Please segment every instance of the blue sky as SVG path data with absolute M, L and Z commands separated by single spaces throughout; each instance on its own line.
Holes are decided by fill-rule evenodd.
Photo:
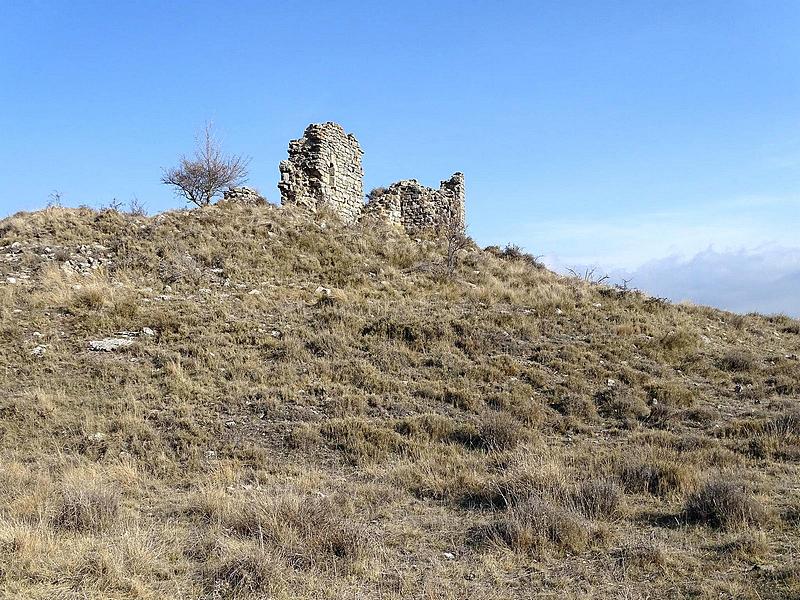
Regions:
M 159 181 L 160 171 L 191 149 L 196 131 L 211 119 L 230 150 L 252 156 L 250 183 L 276 202 L 277 164 L 308 123 L 335 119 L 357 135 L 365 152 L 366 189 L 412 176 L 431 186 L 459 169 L 467 176 L 469 230 L 480 244 L 516 242 L 558 269 L 595 265 L 662 296 L 713 304 L 738 311 L 800 312 L 800 1 L 571 1 L 237 2 L 113 2 L 0 0 L 0 215 L 43 207 L 53 189 L 62 192 L 65 204 L 100 205 L 136 197 L 154 212 L 182 205 Z

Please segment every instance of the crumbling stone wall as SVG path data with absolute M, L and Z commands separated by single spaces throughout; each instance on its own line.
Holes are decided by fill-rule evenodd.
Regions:
M 335 123 L 329 122 L 322 124 L 312 124 L 307 127 L 302 138 L 289 142 L 289 159 L 280 163 L 281 180 L 278 185 L 282 204 L 301 205 L 314 212 L 323 206 L 331 208 L 346 222 L 354 222 L 359 218 L 363 205 L 363 170 L 361 164 L 362 151 L 356 138 L 351 134 L 347 134 L 341 126 Z
M 465 197 L 464 176 L 458 171 L 450 179 L 442 181 L 438 190 L 421 185 L 416 179 L 404 180 L 393 184 L 387 188 L 376 190 L 364 208 L 364 214 L 376 216 L 392 224 L 401 226 L 407 231 L 411 232 L 429 229 L 439 229 L 447 225 L 451 218 L 458 224 L 463 226 L 465 217 L 464 210 Z

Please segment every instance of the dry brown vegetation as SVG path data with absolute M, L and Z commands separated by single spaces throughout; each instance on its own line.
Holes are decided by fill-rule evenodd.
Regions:
M 310 218 L 286 209 L 226 205 L 146 217 L 105 210 L 55 208 L 0 220 L 0 596 L 4 598 L 596 598 L 800 598 L 800 468 L 800 323 L 785 316 L 735 315 L 703 307 L 669 304 L 638 293 L 553 275 L 517 248 L 461 248 L 452 278 L 439 276 L 447 247 L 433 239 L 416 239 L 377 227 L 347 228 L 324 213 Z M 89 341 L 123 335 L 134 343 L 115 352 L 90 352 Z

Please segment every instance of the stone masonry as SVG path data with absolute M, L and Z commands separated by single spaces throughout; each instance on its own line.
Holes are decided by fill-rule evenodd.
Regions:
M 281 180 L 278 185 L 281 194 L 282 204 L 300 205 L 314 211 L 323 206 L 331 208 L 346 222 L 353 223 L 359 218 L 363 204 L 363 170 L 361 164 L 362 151 L 356 138 L 351 134 L 347 134 L 339 124 L 329 122 L 322 124 L 312 124 L 307 127 L 302 138 L 289 143 L 289 159 L 280 163 Z
M 452 217 L 458 225 L 464 225 L 464 202 L 465 198 L 464 177 L 460 172 L 454 174 L 450 179 L 443 181 L 437 190 L 421 185 L 414 179 L 400 181 L 389 186 L 375 191 L 364 208 L 364 214 L 378 216 L 392 224 L 401 226 L 408 232 L 424 230 L 439 229 L 447 225 Z
M 364 217 L 378 218 L 411 232 L 440 229 L 448 224 L 453 217 L 462 226 L 465 222 L 464 206 L 465 200 L 464 175 L 456 172 L 450 179 L 443 181 L 438 189 L 429 188 L 412 179 L 400 181 L 385 188 L 379 188 L 372 193 L 368 202 L 364 204 L 362 157 L 363 152 L 353 134 L 347 134 L 339 124 L 329 122 L 322 124 L 312 124 L 307 127 L 302 138 L 289 142 L 289 158 L 280 163 L 281 180 L 278 185 L 281 195 L 281 203 L 285 205 L 299 205 L 313 212 L 323 207 L 329 207 L 347 223 L 353 223 Z

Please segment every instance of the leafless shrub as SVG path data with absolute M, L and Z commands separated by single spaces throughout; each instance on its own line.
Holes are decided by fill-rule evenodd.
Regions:
M 368 202 L 370 202 L 376 199 L 380 196 L 384 194 L 388 190 L 384 187 L 376 187 L 366 194 L 366 198 Z
M 62 202 L 63 194 L 57 190 L 53 190 L 48 196 L 49 200 L 46 208 L 62 208 Z
M 202 137 L 198 141 L 198 146 L 192 158 L 182 157 L 179 166 L 165 170 L 161 179 L 161 183 L 174 187 L 177 195 L 200 207 L 209 205 L 215 196 L 219 195 L 225 188 L 239 186 L 247 180 L 249 158 L 238 155 L 224 155 L 219 142 L 214 136 L 211 125 L 206 124 Z
M 599 274 L 596 267 L 587 267 L 581 272 L 571 268 L 566 269 L 575 278 L 591 284 L 599 284 L 604 282 L 609 279 L 610 276 L 606 274 L 602 275 Z
M 471 240 L 466 232 L 466 227 L 463 214 L 456 202 L 451 202 L 449 206 L 445 224 L 444 231 L 446 246 L 446 268 L 447 276 L 451 278 L 454 276 L 458 263 L 458 257 L 460 252 L 470 246 Z
M 128 202 L 128 213 L 133 216 L 142 217 L 146 216 L 147 212 L 146 205 L 142 202 L 135 196 Z
M 520 246 L 513 244 L 508 244 L 501 250 L 495 251 L 496 255 L 501 258 L 507 260 L 523 262 L 537 269 L 543 269 L 544 265 L 539 261 L 542 257 L 541 255 L 535 256 L 524 251 Z
M 101 206 L 101 211 L 110 211 L 119 212 L 123 205 L 123 202 L 114 197 L 108 204 Z

